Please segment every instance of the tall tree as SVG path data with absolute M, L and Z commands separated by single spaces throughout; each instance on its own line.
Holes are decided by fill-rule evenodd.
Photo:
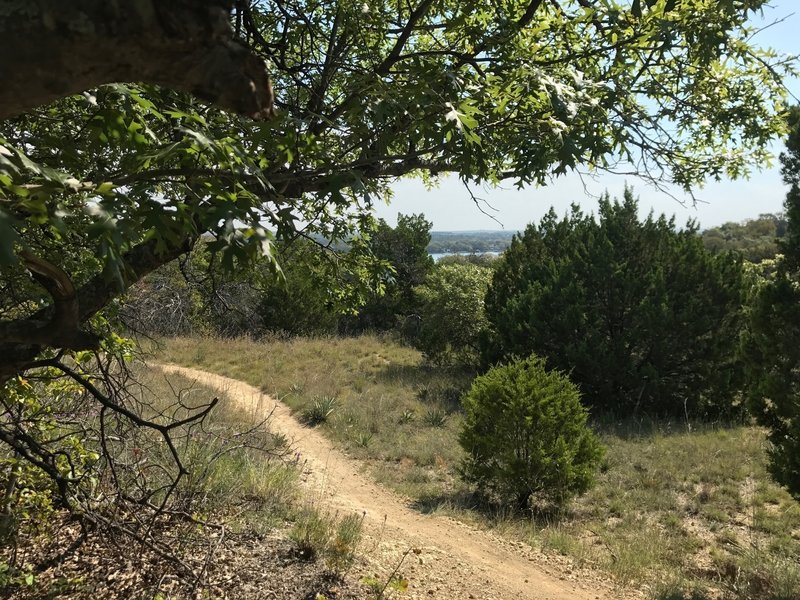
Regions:
M 800 337 L 800 108 L 794 106 L 789 115 L 790 132 L 786 141 L 786 151 L 781 156 L 783 180 L 789 187 L 784 206 L 788 221 L 786 235 L 779 244 L 784 256 L 778 262 L 777 272 L 760 281 L 754 288 L 749 309 L 749 326 L 743 339 L 742 350 L 747 369 L 748 395 L 752 412 L 758 421 L 769 430 L 771 471 L 776 480 L 787 487 L 796 498 L 800 499 L 800 347 L 797 342 Z
M 680 231 L 664 217 L 639 220 L 637 202 L 628 188 L 622 202 L 601 199 L 597 220 L 574 207 L 569 215 L 559 220 L 552 210 L 538 226 L 532 225 L 506 251 L 487 294 L 486 309 L 491 331 L 485 354 L 486 362 L 534 353 L 547 358 L 551 365 L 568 373 L 580 386 L 586 401 L 595 407 L 627 413 L 634 410 L 667 414 L 717 417 L 730 405 L 732 384 L 736 382 L 735 352 L 744 288 L 741 259 L 730 255 L 712 255 L 705 250 L 693 224 Z
M 369 251 L 377 258 L 383 261 L 387 268 L 384 272 L 384 283 L 380 294 L 375 294 L 360 311 L 358 319 L 352 324 L 359 329 L 375 329 L 384 330 L 396 327 L 407 317 L 418 312 L 419 303 L 414 291 L 415 286 L 422 284 L 435 263 L 426 250 L 431 238 L 430 232 L 432 225 L 423 215 L 408 215 L 398 214 L 396 227 L 391 227 L 382 218 L 378 222 L 376 228 L 367 244 Z

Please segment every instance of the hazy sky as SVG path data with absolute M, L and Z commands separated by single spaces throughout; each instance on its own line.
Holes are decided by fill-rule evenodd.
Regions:
M 710 182 L 694 194 L 702 202 L 693 207 L 689 198 L 683 205 L 668 195 L 633 177 L 601 175 L 594 179 L 572 175 L 560 178 L 546 187 L 517 191 L 510 182 L 502 189 L 475 189 L 476 194 L 487 201 L 495 210 L 488 210 L 500 223 L 481 213 L 456 177 L 441 177 L 439 188 L 429 191 L 418 180 L 403 180 L 394 185 L 395 197 L 390 206 L 380 205 L 376 213 L 394 226 L 397 213 L 422 213 L 433 223 L 433 230 L 521 229 L 529 222 L 539 220 L 553 205 L 559 214 L 563 214 L 572 202 L 578 202 L 587 213 L 596 210 L 598 196 L 607 190 L 614 196 L 621 196 L 626 183 L 633 187 L 643 213 L 653 210 L 657 213 L 675 214 L 680 224 L 689 219 L 696 219 L 704 229 L 729 221 L 738 221 L 755 217 L 760 213 L 780 211 L 786 191 L 781 181 L 778 169 L 774 167 L 752 175 L 749 180 Z M 769 46 L 785 53 L 800 54 L 800 3 L 796 0 L 773 0 L 770 8 L 765 8 L 762 25 L 784 19 L 761 32 L 755 40 L 762 46 Z M 789 87 L 795 97 L 800 97 L 800 81 L 791 81 Z M 782 149 L 781 143 L 775 142 L 775 154 Z

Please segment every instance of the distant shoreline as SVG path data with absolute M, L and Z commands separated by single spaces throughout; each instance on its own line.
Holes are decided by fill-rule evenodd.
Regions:
M 487 230 L 485 231 L 432 231 L 430 242 L 426 250 L 432 255 L 449 255 L 458 254 L 463 255 L 491 253 L 496 255 L 502 252 L 509 246 L 514 235 L 519 232 L 500 230 Z
M 499 256 L 503 252 L 499 251 L 479 251 L 477 252 L 465 251 L 463 252 L 437 252 L 435 253 L 429 252 L 429 255 L 437 262 L 442 258 L 448 256 L 462 256 L 485 255 Z

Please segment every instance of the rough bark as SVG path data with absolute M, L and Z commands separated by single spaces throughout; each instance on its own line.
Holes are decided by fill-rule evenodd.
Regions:
M 225 0 L 0 0 L 0 82 L 0 120 L 17 115 L 60 98 L 112 82 L 144 82 L 189 92 L 222 108 L 255 118 L 268 118 L 272 113 L 273 95 L 264 61 L 234 39 L 229 19 L 232 2 Z
M 52 299 L 52 310 L 48 319 L 29 319 L 7 322 L 0 322 L 0 341 L 28 345 L 45 345 L 76 350 L 95 349 L 99 347 L 100 338 L 81 329 L 80 310 L 79 303 L 75 288 L 69 276 L 60 268 L 24 249 L 20 254 L 23 262 L 36 280 L 47 290 Z

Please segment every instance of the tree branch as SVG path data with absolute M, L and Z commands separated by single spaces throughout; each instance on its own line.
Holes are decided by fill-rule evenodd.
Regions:
M 274 97 L 264 61 L 234 39 L 229 19 L 231 3 L 226 0 L 71 0 L 63 4 L 52 0 L 0 0 L 0 36 L 3 40 L 3 50 L 0 54 L 0 71 L 3 75 L 3 84 L 0 88 L 0 121 L 61 98 L 112 82 L 145 82 L 188 92 L 228 110 L 258 119 L 272 116 Z
M 78 350 L 95 349 L 99 346 L 99 336 L 80 330 L 79 305 L 74 286 L 68 275 L 58 267 L 24 249 L 19 253 L 25 265 L 35 278 L 48 292 L 53 300 L 52 313 L 49 318 L 45 320 L 41 310 L 34 318 L 0 323 L 0 341 L 12 342 Z
M 0 386 L 30 365 L 45 347 L 73 347 L 60 343 L 66 340 L 47 338 L 45 331 L 38 335 L 36 327 L 51 324 L 50 315 L 55 306 L 41 309 L 28 318 L 17 321 L 6 322 L 0 329 Z M 137 246 L 123 256 L 123 261 L 127 268 L 127 280 L 125 284 L 128 287 L 162 265 L 191 250 L 195 237 L 187 237 L 182 243 L 169 247 L 163 253 L 156 252 L 156 240 L 151 240 Z M 77 304 L 77 324 L 83 323 L 103 308 L 114 298 L 120 294 L 119 286 L 112 282 L 107 281 L 103 274 L 98 274 L 87 282 L 79 290 L 74 290 L 73 307 Z
M 432 4 L 434 0 L 423 0 L 411 14 L 404 28 L 400 34 L 392 50 L 375 70 L 376 74 L 380 75 L 384 75 L 388 73 L 392 66 L 398 59 L 402 53 L 407 42 L 414 30 L 419 20 L 423 18 Z

